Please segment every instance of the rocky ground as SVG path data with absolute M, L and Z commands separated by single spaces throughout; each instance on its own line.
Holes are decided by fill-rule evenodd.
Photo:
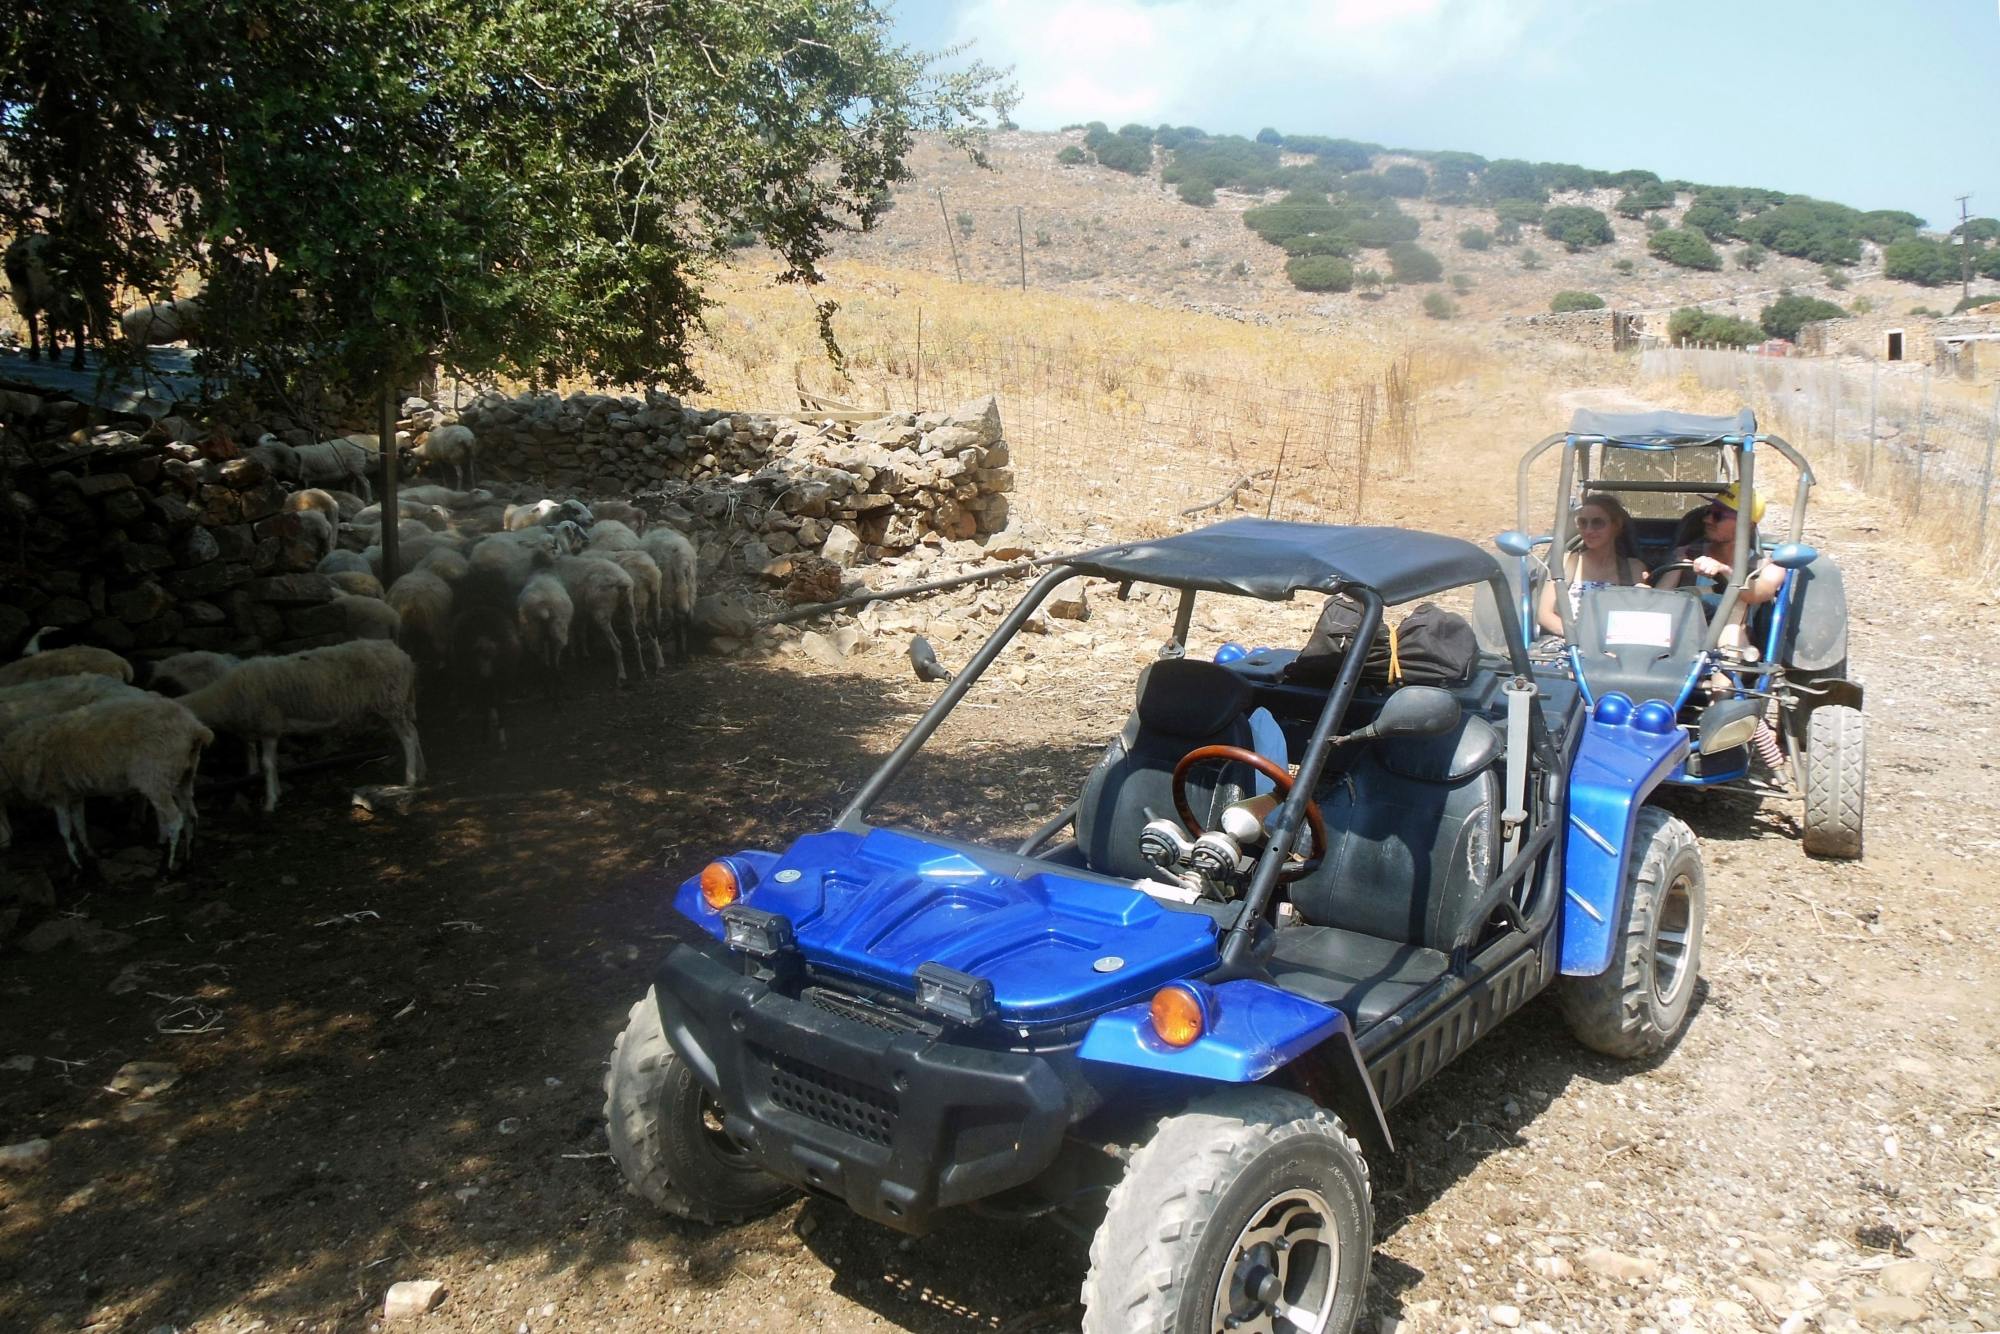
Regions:
M 603 1058 L 673 928 L 667 893 L 717 848 L 776 843 L 824 824 L 935 689 L 913 681 L 900 651 L 916 629 L 959 664 L 1007 596 L 995 591 L 873 613 L 847 645 L 692 663 L 623 695 L 589 681 L 560 708 L 517 719 L 512 750 L 485 750 L 439 699 L 424 709 L 433 780 L 407 815 L 350 809 L 349 790 L 389 771 L 350 768 L 299 779 L 263 823 L 219 794 L 207 798 L 197 871 L 159 886 L 119 863 L 107 887 L 54 886 L 64 905 L 35 952 L 0 957 L 0 1317 L 24 1330 L 226 1331 L 373 1328 L 393 1282 L 439 1282 L 442 1302 L 414 1327 L 438 1330 L 1074 1330 L 1084 1249 L 1058 1228 L 962 1220 L 910 1241 L 812 1201 L 743 1228 L 705 1229 L 656 1217 L 620 1188 L 598 1119 Z M 1539 1001 L 1392 1115 L 1400 1153 L 1375 1165 L 1377 1233 L 1369 1316 L 1375 1330 L 1993 1330 L 2000 1317 L 2000 1118 L 1996 1118 L 1993 858 L 2000 812 L 1990 700 L 2000 682 L 2000 612 L 1937 567 L 1881 502 L 1832 491 L 1812 529 L 1846 566 L 1872 731 L 1868 858 L 1859 864 L 1815 863 L 1798 850 L 1794 805 L 1717 796 L 1672 802 L 1701 834 L 1709 866 L 1709 933 L 1699 1005 L 1684 1039 L 1657 1063 L 1629 1068 L 1583 1052 Z M 1088 621 L 1054 619 L 972 695 L 894 802 L 898 818 L 993 836 L 1024 830 L 1071 793 L 1127 706 L 1133 675 L 1167 631 L 1169 608 L 1092 590 Z M 1495 455 L 1380 494 L 1373 517 L 1481 534 L 1494 528 Z M 1194 643 L 1303 634 L 1310 608 L 1249 621 L 1198 618 Z M 46 830 L 22 820 L 24 849 L 46 847 Z

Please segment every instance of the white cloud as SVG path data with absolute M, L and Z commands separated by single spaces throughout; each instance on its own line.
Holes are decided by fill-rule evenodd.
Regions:
M 1396 104 L 1417 100 L 1490 67 L 1549 61 L 1551 0 L 1091 0 L 971 0 L 958 14 L 957 38 L 974 40 L 976 54 L 995 65 L 1012 65 L 1024 99 L 1015 116 L 1025 124 L 1044 127 L 1079 120 L 1187 121 L 1219 107 L 1283 100 L 1294 104 L 1324 88 L 1327 102 L 1351 105 L 1359 93 Z

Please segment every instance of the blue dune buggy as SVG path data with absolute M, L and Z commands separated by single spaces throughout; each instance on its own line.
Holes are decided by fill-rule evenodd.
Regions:
M 1218 663 L 1184 655 L 1197 596 L 1344 595 L 1358 611 L 1355 643 L 1372 644 L 1390 606 L 1477 588 L 1508 597 L 1500 562 L 1470 542 L 1422 532 L 1243 520 L 1074 556 L 1043 575 L 828 829 L 779 850 L 730 852 L 670 892 L 694 939 L 672 947 L 614 1049 L 606 1081 L 609 1145 L 632 1189 L 666 1211 L 713 1224 L 743 1220 L 811 1191 L 891 1228 L 921 1233 L 949 1209 L 1092 1226 L 1086 1331 L 1348 1331 L 1361 1313 L 1373 1235 L 1366 1151 L 1393 1152 L 1386 1112 L 1544 988 L 1553 988 L 1582 1042 L 1623 1058 L 1660 1052 L 1684 1024 L 1696 986 L 1706 909 L 1703 861 L 1687 826 L 1644 802 L 1689 753 L 1671 706 L 1605 692 L 1592 707 L 1572 680 L 1535 676 L 1517 623 L 1451 687 L 1384 681 L 1352 650 L 1325 686 L 1287 680 L 1291 652 L 1259 651 Z M 1139 677 L 1135 709 L 1064 811 L 1011 850 L 871 824 L 868 811 L 1057 586 L 1078 576 L 1178 590 L 1173 637 Z
M 1783 795 L 1786 770 L 1804 802 L 1801 830 L 1808 854 L 1851 859 L 1862 856 L 1865 785 L 1864 688 L 1849 675 L 1847 603 L 1841 572 L 1832 558 L 1801 541 L 1813 475 L 1808 462 L 1784 439 L 1759 432 L 1748 409 L 1733 417 L 1661 412 L 1624 414 L 1578 411 L 1567 430 L 1542 440 L 1523 457 L 1518 472 L 1519 530 L 1501 535 L 1496 545 L 1517 559 L 1509 573 L 1521 625 L 1531 629 L 1540 582 L 1556 580 L 1555 604 L 1565 627 L 1551 666 L 1574 682 L 1588 704 L 1614 692 L 1636 702 L 1659 700 L 1671 705 L 1690 739 L 1690 753 L 1667 778 L 1673 784 Z M 1615 495 L 1632 515 L 1633 548 L 1655 578 L 1679 570 L 1680 588 L 1620 587 L 1589 589 L 1573 610 L 1563 562 L 1541 559 L 1535 548 L 1573 549 L 1575 507 L 1594 494 Z M 1727 579 L 1704 591 L 1677 552 L 1703 538 L 1702 517 L 1713 496 L 1754 497 L 1760 457 L 1776 453 L 1797 473 L 1788 529 L 1783 537 L 1756 534 L 1753 523 L 1738 521 Z M 1561 450 L 1554 532 L 1536 538 L 1530 469 L 1550 449 Z M 1783 569 L 1783 581 L 1770 601 L 1739 608 L 1749 573 L 1761 559 Z M 1753 775 L 1753 741 L 1763 732 L 1777 771 Z M 1725 633 L 1738 611 L 1745 612 L 1738 635 Z M 1482 636 L 1495 643 L 1490 605 Z

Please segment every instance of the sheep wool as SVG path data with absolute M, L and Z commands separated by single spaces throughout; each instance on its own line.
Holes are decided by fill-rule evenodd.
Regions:
M 134 678 L 133 668 L 125 658 L 108 650 L 87 644 L 34 653 L 0 667 L 0 687 L 70 675 L 91 674 L 107 676 L 129 684 Z
M 161 660 L 153 665 L 147 683 L 151 690 L 169 697 L 179 697 L 203 688 L 224 677 L 242 662 L 236 655 L 202 650 L 191 650 Z
M 410 656 L 397 646 L 380 640 L 357 640 L 286 655 L 249 659 L 223 679 L 182 699 L 182 703 L 209 727 L 243 736 L 255 745 L 266 781 L 264 811 L 274 811 L 280 794 L 276 749 L 281 736 L 354 729 L 373 724 L 390 728 L 404 747 L 406 783 L 413 785 L 423 778 L 424 762 L 416 722 L 416 668 Z
M 68 711 L 106 698 L 136 696 L 144 692 L 110 677 L 95 674 L 56 677 L 14 685 L 0 690 L 0 737 L 27 721 Z
M 437 575 L 426 571 L 414 570 L 398 578 L 388 589 L 386 603 L 399 616 L 400 626 L 397 642 L 414 657 L 419 655 L 426 663 L 442 667 L 448 656 L 449 628 L 453 599 L 451 586 Z

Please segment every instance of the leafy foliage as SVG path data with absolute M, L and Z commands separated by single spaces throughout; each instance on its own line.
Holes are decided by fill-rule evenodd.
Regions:
M 1277 146 L 1283 143 L 1284 137 L 1278 130 L 1272 127 L 1266 127 L 1260 130 L 1255 137 L 1257 143 Z
M 2000 279 L 2000 247 L 1977 253 L 1974 260 L 1974 272 L 1980 276 L 1991 279 Z
M 1481 184 L 1483 192 L 1488 199 L 1496 202 L 1504 200 L 1527 200 L 1537 204 L 1546 204 L 1548 191 L 1538 178 L 1533 164 L 1521 160 L 1503 159 L 1490 162 L 1482 174 Z
M 1974 217 L 1954 226 L 1950 234 L 1953 238 L 1968 239 L 1977 246 L 2000 241 L 2000 220 L 1988 217 Z
M 2000 301 L 2000 294 L 1988 293 L 1976 293 L 1969 296 L 1962 297 L 1954 307 L 1952 313 L 1956 314 L 1985 305 Z
M 1542 230 L 1546 236 L 1562 244 L 1571 252 L 1612 243 L 1615 238 L 1608 218 L 1598 210 L 1582 206 L 1562 206 L 1546 210 L 1542 218 Z
M 1454 303 L 1440 291 L 1426 294 L 1422 302 L 1422 309 L 1427 317 L 1439 320 L 1448 320 L 1456 316 L 1457 309 Z
M 1540 253 L 1532 248 L 1522 250 L 1520 257 L 1520 264 L 1523 269 L 1529 271 L 1538 271 L 1546 266 L 1546 261 Z
M 1706 200 L 1693 203 L 1683 215 L 1681 224 L 1683 228 L 1700 232 L 1713 243 L 1733 238 L 1736 219 L 1736 211 Z
M 1217 198 L 1214 189 L 1206 180 L 1183 180 L 1176 186 L 1176 193 L 1183 202 L 1198 206 L 1212 206 Z
M 1510 246 L 1519 242 L 1522 234 L 1521 224 L 1513 219 L 1504 219 L 1496 227 L 1493 234 L 1495 242 L 1502 245 Z
M 1406 163 L 1389 166 L 1379 173 L 1389 196 L 1406 199 L 1419 198 L 1424 195 L 1429 185 L 1430 175 L 1421 167 Z
M 1084 149 L 1076 145 L 1070 145 L 1063 148 L 1057 155 L 1056 159 L 1059 164 L 1066 165 L 1080 165 L 1089 162 L 1089 156 Z
M 1603 309 L 1606 305 L 1605 300 L 1597 294 L 1574 290 L 1564 290 L 1556 293 L 1550 302 L 1550 310 L 1555 313 L 1563 313 Z
M 1281 246 L 1289 256 L 1322 255 L 1338 257 L 1350 257 L 1356 248 L 1343 234 L 1337 231 L 1307 233 L 1287 237 Z
M 1653 233 L 1648 240 L 1648 253 L 1669 263 L 1685 268 L 1709 271 L 1721 270 L 1722 258 L 1702 233 L 1688 229 L 1666 229 Z
M 1152 164 L 1152 130 L 1147 126 L 1127 125 L 1114 135 L 1102 122 L 1094 122 L 1086 128 L 1084 144 L 1104 167 L 1133 175 L 1144 175 L 1150 171 Z
M 1483 251 L 1489 249 L 1494 241 L 1491 234 L 1482 228 L 1475 226 L 1464 229 L 1459 233 L 1458 242 L 1461 248 L 1473 251 Z
M 1952 247 L 1933 239 L 1912 236 L 1889 244 L 1883 251 L 1883 273 L 1885 277 L 1926 286 L 1937 286 L 1960 280 L 1962 260 Z
M 1438 257 L 1411 241 L 1400 241 L 1388 247 L 1391 281 L 1400 284 L 1428 283 L 1438 281 L 1442 275 L 1442 264 Z
M 1675 192 L 1663 183 L 1655 180 L 1636 184 L 1627 190 L 1618 200 L 1615 207 L 1619 214 L 1629 218 L 1638 219 L 1653 211 L 1671 207 L 1676 201 Z
M 1542 220 L 1545 206 L 1534 201 L 1525 199 L 1500 199 L 1493 205 L 1496 218 L 1501 224 L 1512 222 L 1520 226 L 1538 225 Z
M 1694 307 L 1686 307 L 1675 311 L 1669 320 L 1668 335 L 1670 342 L 1677 346 L 1690 343 L 1745 347 L 1761 343 L 1766 335 L 1759 325 L 1734 317 L 1706 312 Z
M 1286 135 L 1283 140 L 1283 147 L 1292 152 L 1314 156 L 1324 164 L 1348 172 L 1362 172 L 1368 169 L 1375 153 L 1381 151 L 1380 145 L 1315 135 Z
M 1740 249 L 1736 256 L 1738 266 L 1744 270 L 1753 272 L 1759 269 L 1765 261 L 1768 253 L 1763 246 L 1755 242 L 1751 242 Z
M 1628 258 L 1621 258 L 1613 262 L 1612 267 L 1617 273 L 1629 275 L 1634 272 L 1635 266 L 1633 261 Z
M 1354 270 L 1346 260 L 1326 255 L 1298 255 L 1288 260 L 1285 269 L 1287 277 L 1299 290 L 1319 292 L 1346 292 L 1352 288 L 1354 281 Z
M 1760 326 L 1770 337 L 1796 341 L 1802 324 L 1843 317 L 1848 313 L 1838 305 L 1821 299 L 1785 292 L 1774 302 L 1764 307 L 1760 314 Z

